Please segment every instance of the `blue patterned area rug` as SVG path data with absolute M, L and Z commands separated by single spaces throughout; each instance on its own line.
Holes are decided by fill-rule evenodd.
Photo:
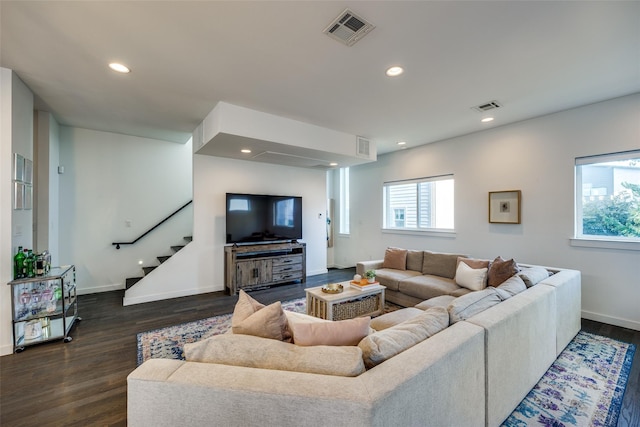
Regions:
M 616 426 L 636 346 L 608 338 L 580 331 L 536 385 L 502 425 L 509 427 L 540 426 L 558 427 L 569 426 Z
M 137 334 L 137 359 L 138 365 L 151 358 L 162 358 L 184 360 L 183 349 L 184 344 L 198 341 L 227 332 L 231 325 L 232 312 L 230 313 L 195 321 L 150 331 Z M 302 313 L 306 313 L 306 298 L 282 302 L 282 309 Z

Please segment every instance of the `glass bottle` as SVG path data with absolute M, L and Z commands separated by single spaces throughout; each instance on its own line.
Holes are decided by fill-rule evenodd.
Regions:
M 27 277 L 31 278 L 36 276 L 35 275 L 35 257 L 31 249 L 30 251 L 29 249 L 27 257 L 25 261 L 27 268 Z
M 18 279 L 23 278 L 24 257 L 23 248 L 24 247 L 20 246 L 19 247 L 18 251 L 14 257 L 14 279 Z
M 28 253 L 28 249 L 24 248 L 23 251 L 24 260 L 22 264 L 22 278 L 26 278 L 28 277 L 27 264 Z

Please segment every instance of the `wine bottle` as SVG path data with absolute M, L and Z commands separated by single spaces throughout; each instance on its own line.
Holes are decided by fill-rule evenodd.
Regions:
M 26 278 L 28 277 L 27 264 L 28 253 L 28 249 L 24 248 L 26 249 L 23 249 L 23 254 L 22 273 L 22 278 Z
M 23 247 L 21 246 L 20 245 L 18 251 L 14 257 L 14 279 L 18 279 L 23 278 L 24 258 Z
M 31 278 L 36 276 L 35 275 L 35 257 L 31 249 L 30 251 L 29 249 L 27 257 L 25 261 L 27 268 L 27 277 Z

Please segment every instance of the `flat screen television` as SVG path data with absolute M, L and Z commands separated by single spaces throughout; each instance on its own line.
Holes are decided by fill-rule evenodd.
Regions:
M 296 196 L 286 196 L 226 193 L 226 243 L 247 243 L 296 240 L 302 238 L 302 197 Z

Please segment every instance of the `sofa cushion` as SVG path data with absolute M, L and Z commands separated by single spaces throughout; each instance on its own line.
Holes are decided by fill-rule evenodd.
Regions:
M 452 279 L 430 275 L 419 275 L 417 276 L 405 279 L 399 282 L 398 290 L 404 294 L 414 297 L 421 300 L 424 300 L 443 295 L 447 295 L 461 288 Z
M 468 294 L 455 299 L 448 307 L 449 317 L 450 323 L 453 324 L 459 321 L 466 320 L 475 315 L 491 307 L 500 303 L 502 299 L 496 289 L 492 288 L 486 288 L 486 289 Z
M 511 277 L 505 281 L 497 287 L 495 289 L 499 291 L 506 292 L 510 296 L 514 296 L 519 293 L 523 291 L 527 288 L 523 280 L 520 276 L 516 275 Z M 503 297 L 503 299 L 507 299 L 509 297 Z
M 358 318 L 329 322 L 295 322 L 290 325 L 293 337 L 293 341 L 296 345 L 303 346 L 314 346 L 318 345 L 337 346 L 354 346 L 358 344 L 362 338 L 368 335 L 371 317 L 360 317 Z
M 527 288 L 535 285 L 539 282 L 549 277 L 549 272 L 543 267 L 537 266 L 532 267 L 528 267 L 521 270 L 518 275 L 524 282 Z
M 463 287 L 459 287 L 459 288 L 453 291 L 451 291 L 448 295 L 455 297 L 459 297 L 463 295 L 465 295 L 473 291 Z
M 371 320 L 371 328 L 377 331 L 380 331 L 396 325 L 405 321 L 413 318 L 418 315 L 422 314 L 423 310 L 411 307 L 408 307 L 390 312 L 377 317 Z
M 407 255 L 406 265 L 406 269 L 419 272 L 422 272 L 423 260 L 423 255 L 424 255 L 423 251 L 413 250 L 408 250 Z
M 458 257 L 466 258 L 466 255 L 441 253 L 436 253 L 428 251 L 424 251 L 423 260 L 422 273 L 453 279 L 456 271 Z
M 488 286 L 498 287 L 498 286 L 509 278 L 518 273 L 519 270 L 516 263 L 513 259 L 507 260 L 505 261 L 502 257 L 498 256 L 494 260 L 491 264 L 488 271 Z
M 458 263 L 458 266 L 456 270 L 455 281 L 458 285 L 471 290 L 476 291 L 484 289 L 486 286 L 487 272 L 488 268 L 472 268 L 464 261 Z
M 252 335 L 260 337 L 290 342 L 291 340 L 291 334 L 288 328 L 288 323 L 280 302 L 276 302 L 266 307 L 251 297 L 242 290 L 240 290 L 239 298 L 234 309 L 232 317 L 232 333 L 237 334 Z
M 390 247 L 386 249 L 383 261 L 383 268 L 387 268 L 401 270 L 406 270 L 407 250 L 393 247 Z
M 376 280 L 382 285 L 393 291 L 399 291 L 399 283 L 404 280 L 412 277 L 421 276 L 421 271 L 406 270 L 382 269 L 378 269 L 376 272 Z
M 421 310 L 426 310 L 433 307 L 442 307 L 447 308 L 452 302 L 457 297 L 450 295 L 442 295 L 442 296 L 431 298 L 413 306 Z
M 303 347 L 288 343 L 246 335 L 222 334 L 198 342 L 185 344 L 184 351 L 186 360 L 192 362 L 210 363 L 257 368 L 353 377 L 359 375 L 365 371 L 362 355 L 362 350 L 356 346 L 323 346 Z
M 371 368 L 421 342 L 431 336 L 445 329 L 449 324 L 449 317 L 446 309 L 439 307 L 435 307 L 423 312 L 412 319 L 408 320 L 390 328 L 379 331 L 364 338 L 357 346 L 362 349 L 364 362 L 367 368 Z

